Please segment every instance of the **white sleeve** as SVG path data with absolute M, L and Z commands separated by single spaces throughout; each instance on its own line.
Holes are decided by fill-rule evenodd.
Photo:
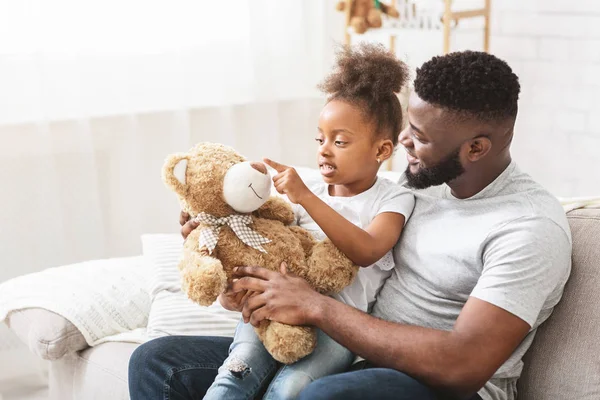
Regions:
M 501 308 L 520 318 L 533 327 L 542 309 L 554 306 L 559 300 L 570 271 L 571 261 L 571 243 L 565 232 L 555 223 L 548 218 L 538 217 L 526 217 L 511 222 L 489 236 L 483 251 L 483 271 L 471 295 Z
M 379 207 L 376 214 L 387 212 L 390 212 L 402 214 L 405 218 L 405 224 L 410 217 L 413 211 L 415 204 L 414 194 L 407 189 L 397 184 L 389 185 L 388 191 L 383 196 L 379 203 Z
M 386 212 L 391 212 L 401 214 L 405 217 L 405 225 L 414 210 L 415 200 L 413 193 L 397 184 L 392 184 L 387 188 L 387 192 L 383 196 L 379 203 L 377 214 L 380 214 Z M 388 271 L 395 268 L 395 264 L 392 251 L 391 250 L 375 263 L 381 270 Z

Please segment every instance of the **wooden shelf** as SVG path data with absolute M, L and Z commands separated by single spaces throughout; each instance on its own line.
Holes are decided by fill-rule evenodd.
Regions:
M 483 50 L 489 52 L 490 32 L 490 18 L 491 0 L 484 0 L 484 7 L 477 9 L 452 11 L 452 0 L 437 0 L 444 1 L 444 12 L 440 16 L 442 23 L 436 28 L 423 28 L 423 30 L 439 30 L 443 32 L 443 51 L 446 55 L 450 50 L 450 33 L 454 26 L 457 26 L 460 20 L 472 18 L 484 18 L 483 39 Z M 369 29 L 365 34 L 356 34 L 350 24 L 350 11 L 353 4 L 353 0 L 346 0 L 345 15 L 346 19 L 344 36 L 346 45 L 349 45 L 353 36 L 367 35 L 371 32 L 372 34 L 388 36 L 390 39 L 390 51 L 395 51 L 395 39 L 408 29 L 422 29 L 420 28 L 385 27 Z M 397 5 L 396 0 L 392 4 Z

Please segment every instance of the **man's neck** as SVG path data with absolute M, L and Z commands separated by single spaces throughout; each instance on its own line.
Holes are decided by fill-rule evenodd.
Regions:
M 493 182 L 498 176 L 504 172 L 511 162 L 510 154 L 507 154 L 505 157 L 499 158 L 489 165 L 480 167 L 466 172 L 458 178 L 448 183 L 453 196 L 459 199 L 466 199 L 471 197 L 480 192 Z

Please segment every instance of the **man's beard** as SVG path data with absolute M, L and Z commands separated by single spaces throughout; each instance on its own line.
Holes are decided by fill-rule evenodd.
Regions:
M 420 167 L 417 173 L 413 174 L 410 170 L 410 164 L 405 171 L 408 186 L 415 189 L 424 189 L 433 186 L 437 186 L 452 181 L 464 173 L 464 169 L 460 162 L 460 155 L 459 157 L 460 148 L 458 148 L 447 157 L 436 165 L 432 167 L 426 168 Z

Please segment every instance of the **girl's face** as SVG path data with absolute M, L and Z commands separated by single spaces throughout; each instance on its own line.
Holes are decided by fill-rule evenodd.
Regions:
M 393 150 L 393 145 L 390 139 L 376 139 L 374 133 L 375 125 L 364 119 L 362 110 L 352 104 L 339 100 L 333 100 L 324 107 L 320 115 L 316 140 L 318 145 L 317 158 L 319 168 L 325 182 L 331 185 L 355 186 L 364 190 L 372 184 L 381 163 L 388 158 Z

